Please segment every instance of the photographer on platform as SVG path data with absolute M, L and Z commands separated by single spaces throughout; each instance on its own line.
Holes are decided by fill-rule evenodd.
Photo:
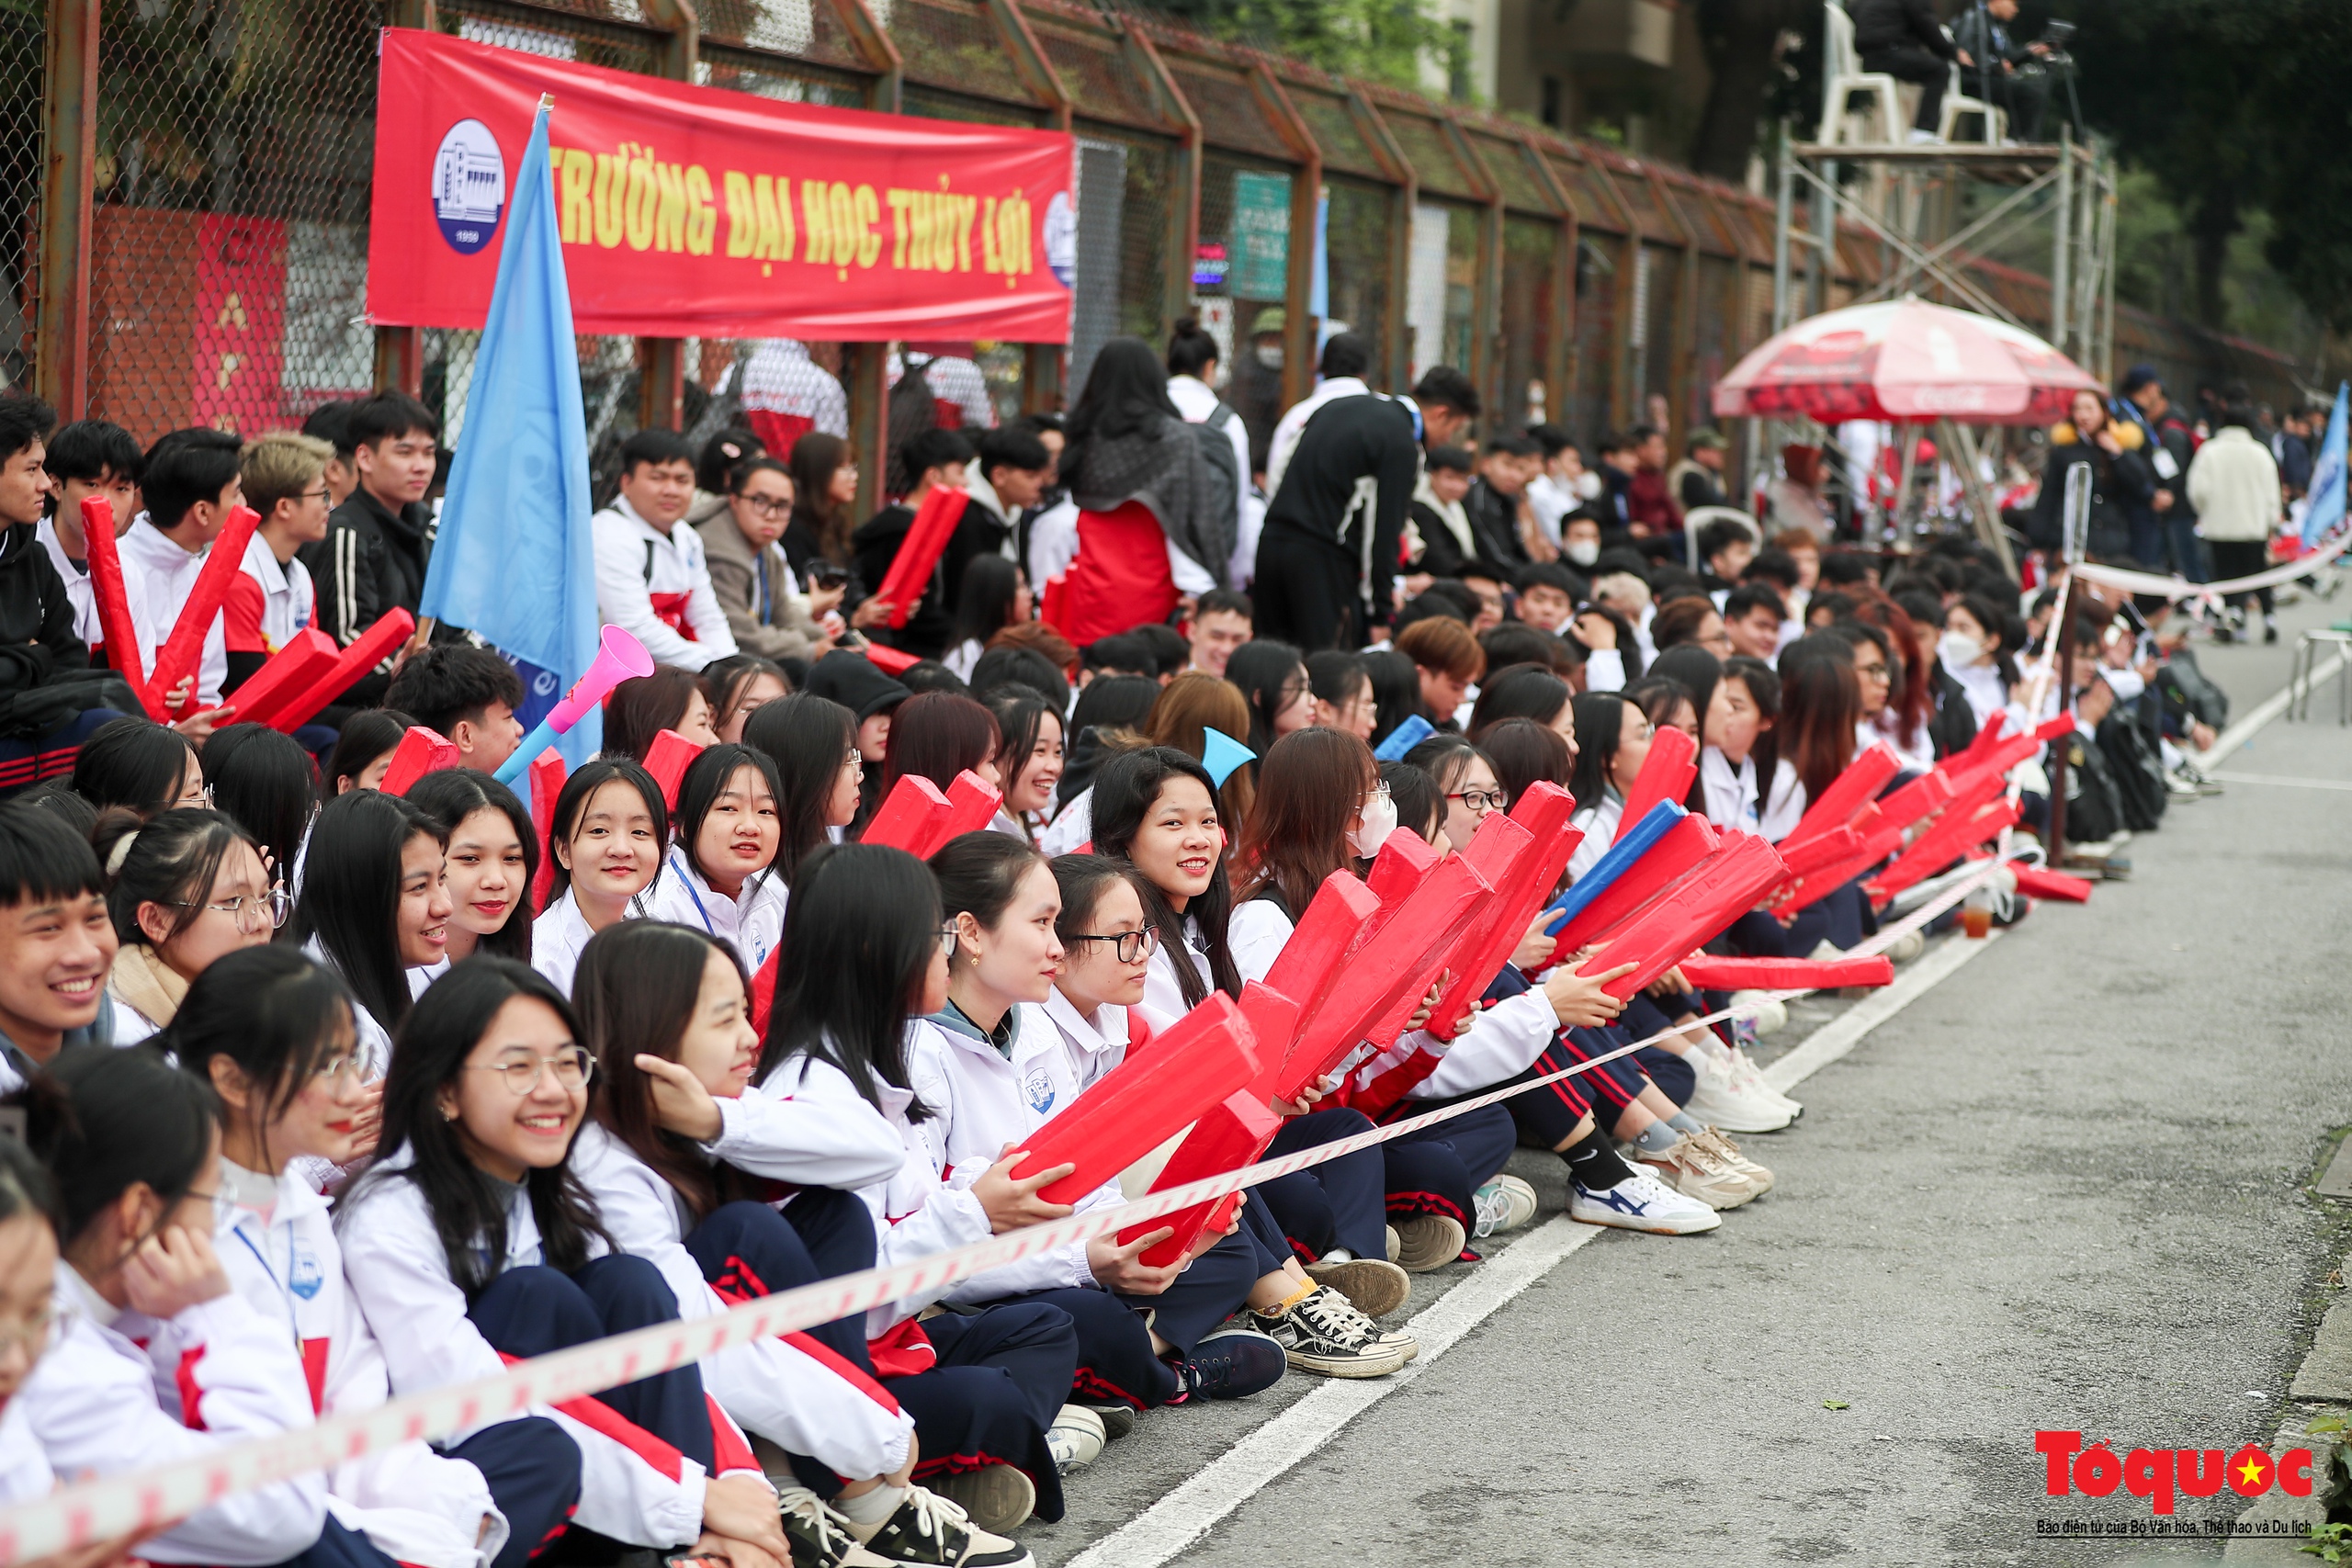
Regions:
M 1951 63 L 1955 60 L 1964 68 L 1973 67 L 1974 58 L 1949 39 L 1938 20 L 1932 0 L 1853 0 L 1854 44 L 1864 71 L 1887 74 L 1919 86 L 1922 92 L 1909 140 L 1916 143 L 1939 141 L 1941 101 L 1949 84 Z
M 1957 47 L 1976 62 L 1975 73 L 1963 80 L 1981 89 L 1978 95 L 2007 115 L 2009 136 L 2021 142 L 2038 142 L 2053 80 L 2044 61 L 2053 52 L 2049 42 L 2016 43 L 2008 29 L 2019 12 L 2018 0 L 1979 0 L 1954 17 L 1953 28 Z

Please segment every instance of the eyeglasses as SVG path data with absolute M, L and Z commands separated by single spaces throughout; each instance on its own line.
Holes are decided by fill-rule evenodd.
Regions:
M 843 764 L 846 768 L 863 773 L 863 754 L 853 745 L 846 752 Z
M 302 491 L 297 499 L 304 501 L 319 501 L 332 503 L 333 494 L 331 490 L 322 488 L 314 491 Z
M 1470 790 L 1448 793 L 1445 799 L 1461 801 L 1472 812 L 1486 812 L 1502 808 L 1506 802 L 1506 793 L 1499 789 L 1490 791 Z
M 46 1300 L 13 1325 L 0 1325 L 0 1357 L 22 1348 L 29 1356 L 37 1356 L 46 1345 L 54 1325 L 54 1311 L 51 1302 Z
M 1383 780 L 1361 793 L 1360 802 L 1368 802 L 1375 800 L 1389 800 L 1392 796 L 1391 786 L 1387 781 Z
M 213 804 L 213 786 L 208 783 L 184 791 L 174 803 L 176 808 L 208 808 Z
M 313 1069 L 312 1077 L 319 1081 L 331 1084 L 345 1077 L 356 1082 L 364 1079 L 367 1063 L 364 1057 L 355 1053 L 345 1053 L 330 1059 Z
M 1883 663 L 1870 665 L 1855 665 L 1858 678 L 1883 681 L 1891 680 L 1891 668 Z
M 732 498 L 765 518 L 789 514 L 792 508 L 792 500 L 760 496 L 738 495 Z
M 545 1073 L 551 1070 L 559 1087 L 571 1091 L 583 1088 L 594 1076 L 594 1061 L 586 1049 L 576 1046 L 551 1056 L 518 1056 L 486 1065 L 468 1064 L 466 1070 L 501 1073 L 510 1093 L 519 1099 L 536 1091 Z
M 1158 939 L 1155 931 L 1148 928 L 1133 931 L 1105 934 L 1074 933 L 1063 937 L 1064 943 L 1106 942 L 1113 943 L 1115 958 L 1122 964 L 1134 964 L 1150 956 L 1157 950 Z
M 940 942 L 943 955 L 952 960 L 956 952 L 959 933 L 957 928 L 952 923 L 939 929 L 937 932 Z
M 281 888 L 273 888 L 266 894 L 259 896 L 239 896 L 224 900 L 206 902 L 201 907 L 227 914 L 242 931 L 254 931 L 281 928 L 292 908 L 292 896 Z M 198 908 L 195 903 L 175 903 L 176 908 Z

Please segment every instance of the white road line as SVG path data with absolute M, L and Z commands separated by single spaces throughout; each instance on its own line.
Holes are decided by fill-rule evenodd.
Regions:
M 1473 1276 L 1412 1319 L 1407 1328 L 1420 1343 L 1420 1356 L 1401 1372 L 1381 1380 L 1329 1380 L 1128 1523 L 1072 1559 L 1069 1568 L 1159 1568 L 1265 1485 L 1312 1454 L 1356 1416 L 1415 1380 L 1471 1330 L 1600 1233 L 1598 1227 L 1580 1224 L 1561 1214 L 1487 1260 Z
M 1141 1514 L 1071 1559 L 1068 1568 L 1162 1568 L 1272 1481 L 1316 1452 L 1356 1417 L 1421 1375 L 1466 1335 L 1600 1233 L 1560 1214 L 1488 1258 L 1474 1274 L 1410 1320 L 1405 1328 L 1421 1344 L 1420 1356 L 1401 1372 L 1385 1380 L 1329 1380 L 1247 1437 Z M 1955 937 L 1925 954 L 1891 986 L 1849 1010 L 1764 1071 L 1767 1080 L 1784 1092 L 1815 1070 L 1849 1054 L 1864 1035 L 1939 982 L 2002 934 L 1996 931 L 1982 942 Z
M 2271 695 L 2219 735 L 2211 750 L 2191 758 L 2197 767 L 2207 773 L 2285 712 L 2295 689 L 2291 682 Z M 2311 675 L 2308 689 L 2314 693 L 2323 682 L 2345 671 L 2347 659 L 2339 653 L 2317 663 Z M 2352 673 L 2346 673 L 2344 678 L 2352 679 Z
M 2217 772 L 2209 775 L 2218 781 L 2224 782 L 2338 791 L 2352 791 L 2352 782 L 2317 778 L 2233 772 Z
M 1869 1032 L 1998 940 L 2003 933 L 1996 930 L 1980 941 L 1956 935 L 1920 957 L 1890 986 L 1869 996 L 1813 1033 L 1787 1054 L 1761 1070 L 1765 1082 L 1783 1094 L 1814 1073 L 1848 1055 Z

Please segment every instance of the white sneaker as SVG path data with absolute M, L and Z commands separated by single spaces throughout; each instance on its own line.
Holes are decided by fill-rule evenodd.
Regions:
M 1883 950 L 1884 955 L 1896 964 L 1905 964 L 1917 959 L 1924 951 L 1925 942 L 1919 931 L 1915 930 L 1903 933 Z
M 1092 1462 L 1102 1452 L 1108 1434 L 1101 1416 L 1086 1406 L 1064 1404 L 1045 1436 L 1058 1473 L 1067 1476 Z
M 1804 1115 L 1804 1105 L 1772 1087 L 1743 1048 L 1732 1047 L 1729 1053 L 1729 1066 L 1734 1080 L 1747 1092 L 1788 1111 L 1792 1121 Z
M 1719 1212 L 1741 1206 L 1760 1194 L 1761 1188 L 1697 1136 L 1685 1135 L 1670 1148 L 1659 1153 L 1634 1146 L 1632 1156 L 1640 1164 L 1649 1168 L 1665 1183 L 1685 1196 L 1702 1201 Z
M 1758 1037 L 1770 1035 L 1785 1027 L 1788 1018 L 1786 1007 L 1781 1001 L 1764 991 L 1750 989 L 1731 993 L 1729 1006 L 1736 1010 L 1754 1005 L 1756 1010 L 1747 1015 Z
M 1532 1220 L 1538 1209 L 1538 1200 L 1533 1189 L 1525 1180 L 1503 1174 L 1475 1190 L 1474 1197 L 1476 1224 L 1472 1234 L 1474 1240 L 1516 1229 Z
M 1741 1085 L 1729 1063 L 1701 1048 L 1685 1058 L 1695 1069 L 1697 1082 L 1685 1110 L 1694 1120 L 1740 1133 L 1769 1133 L 1784 1129 L 1795 1119 L 1792 1113 L 1766 1096 Z
M 1571 1219 L 1585 1224 L 1667 1235 L 1693 1235 L 1712 1231 L 1721 1224 L 1720 1215 L 1708 1205 L 1677 1192 L 1642 1167 L 1635 1166 L 1633 1174 L 1613 1187 L 1592 1190 L 1573 1183 L 1568 1211 Z

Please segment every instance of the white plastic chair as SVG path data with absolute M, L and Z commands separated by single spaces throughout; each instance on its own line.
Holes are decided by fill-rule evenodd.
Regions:
M 1951 79 L 1940 107 L 1939 136 L 1945 142 L 1953 141 L 1956 125 L 1963 116 L 1971 114 L 1982 115 L 1984 128 L 1984 145 L 2004 144 L 2007 140 L 2007 113 L 1982 99 L 1963 95 L 1966 76 L 1956 60 L 1951 67 Z M 1951 37 L 1951 28 L 1945 28 L 1947 38 Z
M 1856 117 L 1849 113 L 1850 98 L 1857 93 L 1867 95 L 1877 114 L 1882 133 L 1877 145 L 1895 141 L 1899 120 L 1899 84 L 1890 73 L 1864 72 L 1854 45 L 1854 24 L 1839 0 L 1825 0 L 1824 105 L 1817 140 L 1824 144 L 1871 144 L 1845 135 L 1849 122 Z

